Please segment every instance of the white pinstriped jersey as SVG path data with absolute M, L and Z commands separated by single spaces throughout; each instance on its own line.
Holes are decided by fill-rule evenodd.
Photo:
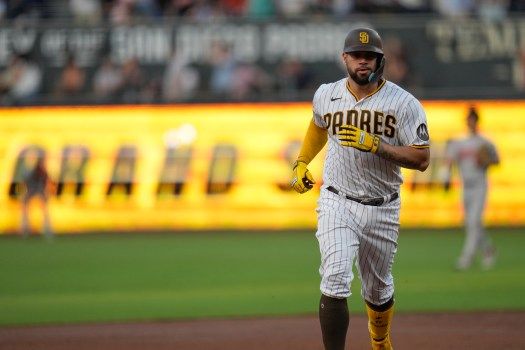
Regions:
M 379 197 L 399 191 L 399 187 L 403 180 L 401 174 L 399 166 L 374 154 L 358 150 L 354 148 L 341 146 L 337 138 L 338 127 L 344 124 L 352 124 L 359 128 L 380 136 L 383 141 L 395 146 L 411 146 L 419 148 L 429 147 L 429 138 L 425 113 L 420 103 L 415 97 L 392 82 L 382 80 L 377 90 L 368 96 L 358 101 L 347 85 L 347 77 L 335 82 L 321 85 L 316 92 L 313 99 L 313 117 L 316 125 L 327 130 L 328 134 L 328 147 L 324 164 L 323 179 L 325 186 L 331 185 L 344 193 L 360 198 Z
M 487 169 L 477 165 L 477 155 L 481 147 L 487 147 L 491 160 L 498 161 L 499 157 L 495 145 L 488 139 L 480 135 L 470 135 L 466 137 L 458 140 L 452 141 L 447 150 L 447 156 L 457 162 L 463 182 L 466 185 L 478 183 L 482 184 L 486 182 L 486 177 Z

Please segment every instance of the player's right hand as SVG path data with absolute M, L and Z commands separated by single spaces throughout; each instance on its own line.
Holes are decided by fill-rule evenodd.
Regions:
M 300 193 L 304 193 L 312 189 L 315 182 L 312 176 L 307 167 L 306 163 L 302 161 L 295 161 L 293 167 L 293 177 L 291 185 L 296 192 Z

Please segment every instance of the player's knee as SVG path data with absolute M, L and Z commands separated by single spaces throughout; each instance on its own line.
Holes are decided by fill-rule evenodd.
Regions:
M 394 296 L 392 295 L 386 302 L 378 304 L 365 300 L 366 304 L 373 310 L 379 312 L 383 312 L 391 308 L 394 303 Z
M 345 299 L 349 297 L 350 297 L 351 293 L 350 288 L 346 288 L 343 286 L 321 286 L 320 290 L 322 294 L 332 298 L 341 299 Z
M 321 292 L 325 295 L 337 298 L 345 298 L 349 297 L 351 293 L 350 290 L 351 276 L 348 276 L 346 273 L 343 272 L 339 273 L 334 273 L 323 276 L 321 284 Z
M 386 303 L 393 298 L 394 292 L 394 288 L 393 284 L 385 284 L 379 287 L 375 286 L 375 288 L 366 288 L 363 286 L 362 294 L 367 304 L 378 305 L 382 305 Z

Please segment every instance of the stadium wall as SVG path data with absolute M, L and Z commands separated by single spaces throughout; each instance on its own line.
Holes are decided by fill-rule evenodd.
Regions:
M 296 155 L 311 116 L 310 103 L 260 104 L 221 104 L 152 106 L 5 108 L 1 110 L 0 131 L 0 233 L 17 233 L 20 222 L 20 183 L 25 169 L 32 167 L 37 154 L 45 154 L 50 174 L 57 184 L 49 203 L 54 230 L 61 233 L 104 231 L 234 229 L 290 229 L 315 227 L 315 209 L 322 172 L 322 154 L 310 165 L 317 182 L 315 190 L 301 196 L 289 189 L 290 166 Z M 494 140 L 500 152 L 501 165 L 490 170 L 490 188 L 486 218 L 487 225 L 504 226 L 520 226 L 525 224 L 525 145 L 522 141 L 525 136 L 525 103 L 517 101 L 459 101 L 453 102 L 425 101 L 432 144 L 432 161 L 426 172 L 403 171 L 401 224 L 405 227 L 451 227 L 461 225 L 462 215 L 460 182 L 457 175 L 450 192 L 444 192 L 442 186 L 444 146 L 447 141 L 466 132 L 464 120 L 468 106 L 474 102 L 479 108 L 482 132 Z M 31 216 L 36 230 L 42 222 L 41 215 L 35 202 Z

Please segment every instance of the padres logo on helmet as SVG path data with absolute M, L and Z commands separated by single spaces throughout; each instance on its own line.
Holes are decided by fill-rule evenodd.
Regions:
M 359 34 L 359 38 L 360 42 L 364 44 L 368 44 L 369 42 L 369 36 L 367 32 L 360 32 Z

